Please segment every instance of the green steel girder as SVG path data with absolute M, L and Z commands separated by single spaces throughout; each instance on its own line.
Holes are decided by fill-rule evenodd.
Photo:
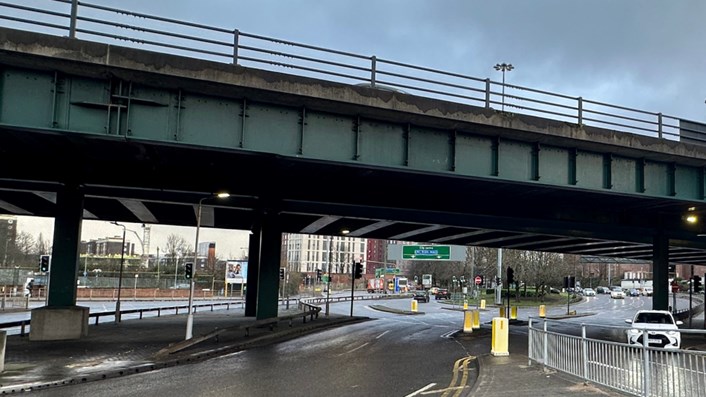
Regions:
M 0 124 L 7 127 L 49 131 L 67 134 L 93 134 L 174 144 L 249 151 L 301 158 L 478 178 L 487 178 L 523 183 L 690 201 L 704 201 L 704 167 L 656 160 L 648 157 L 630 157 L 607 152 L 602 153 L 580 147 L 523 141 L 481 133 L 471 124 L 448 130 L 431 128 L 409 122 L 398 123 L 351 114 L 325 112 L 315 109 L 254 101 L 239 96 L 226 97 L 182 90 L 178 87 L 166 87 L 122 80 L 114 77 L 98 78 L 19 68 L 3 67 L 0 82 Z

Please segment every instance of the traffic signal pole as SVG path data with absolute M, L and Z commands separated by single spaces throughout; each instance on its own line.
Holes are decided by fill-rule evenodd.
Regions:
M 356 264 L 354 261 L 351 267 L 351 299 L 350 312 L 350 316 L 353 317 L 354 296 L 355 286 L 355 278 Z
M 694 288 L 694 266 L 693 263 L 690 267 L 691 273 L 689 288 L 689 328 L 693 327 L 692 326 L 692 319 L 693 315 L 692 310 L 692 296 Z

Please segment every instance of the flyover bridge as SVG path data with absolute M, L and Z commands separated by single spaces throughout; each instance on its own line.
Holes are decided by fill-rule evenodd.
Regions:
M 75 306 L 75 282 L 81 219 L 195 225 L 197 204 L 214 192 L 227 190 L 232 196 L 227 201 L 204 201 L 201 226 L 252 230 L 247 314 L 262 318 L 275 317 L 282 232 L 338 235 L 343 228 L 356 237 L 507 248 L 652 260 L 655 280 L 654 308 L 667 308 L 668 263 L 705 264 L 706 250 L 703 224 L 685 224 L 684 216 L 704 213 L 706 151 L 699 134 L 700 125 L 674 117 L 370 57 L 239 32 L 128 12 L 77 1 L 46 1 L 65 8 L 47 11 L 1 1 L 0 56 L 0 211 L 11 214 L 56 217 L 49 308 Z M 117 46 L 115 42 L 138 42 L 140 48 Z M 140 27 L 120 18 L 147 20 Z

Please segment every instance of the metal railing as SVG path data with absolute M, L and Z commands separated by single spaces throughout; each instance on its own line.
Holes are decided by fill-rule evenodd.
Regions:
M 619 391 L 638 396 L 690 396 L 701 395 L 706 388 L 706 352 L 687 350 L 669 350 L 594 339 L 587 337 L 587 327 L 607 328 L 624 334 L 625 327 L 599 325 L 581 324 L 581 336 L 569 335 L 548 329 L 550 324 L 563 322 L 543 319 L 539 320 L 530 318 L 528 354 L 530 361 L 540 363 L 546 366 Z M 704 331 L 688 330 L 680 329 L 681 334 L 697 334 L 706 335 Z M 643 340 L 648 341 L 647 337 L 643 333 Z M 541 326 L 536 325 L 543 320 Z
M 179 305 L 177 306 L 171 306 L 151 308 L 144 308 L 124 310 L 120 310 L 120 317 L 126 314 L 138 314 L 139 319 L 142 319 L 145 313 L 156 313 L 156 317 L 161 317 L 162 313 L 178 315 L 181 310 L 185 312 L 189 305 Z M 27 335 L 31 320 L 27 319 L 15 321 L 0 323 L 0 330 L 5 329 L 20 328 L 19 336 L 23 336 Z M 242 302 L 224 302 L 220 303 L 196 304 L 192 305 L 195 314 L 198 308 L 209 308 L 212 312 L 218 307 L 228 310 L 232 306 L 245 304 Z M 100 324 L 100 319 L 105 317 L 114 318 L 116 311 L 109 311 L 90 313 L 88 318 L 95 318 L 95 325 Z
M 589 99 L 494 81 L 488 78 L 482 78 L 389 60 L 372 55 L 362 55 L 243 32 L 233 28 L 224 28 L 144 14 L 75 0 L 43 0 L 44 8 L 25 6 L 23 1 L 0 1 L 0 17 L 8 27 L 23 28 L 30 27 L 34 31 L 52 34 L 66 34 L 72 38 L 80 37 L 111 44 L 122 42 L 135 44 L 145 49 L 275 71 L 284 71 L 298 75 L 403 92 L 415 95 L 491 108 L 496 105 L 511 108 L 517 113 L 545 117 L 581 126 L 594 126 L 670 140 L 681 140 L 687 132 L 689 142 L 706 144 L 706 126 L 673 116 L 606 103 Z

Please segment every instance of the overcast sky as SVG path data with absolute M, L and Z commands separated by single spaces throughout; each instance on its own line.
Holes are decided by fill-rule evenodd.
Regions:
M 189 21 L 323 47 L 484 78 L 501 79 L 493 65 L 503 62 L 512 63 L 516 68 L 505 77 L 509 83 L 670 115 L 701 122 L 706 121 L 706 1 L 700 0 L 438 0 L 199 0 L 124 0 L 120 1 L 88 0 L 90 4 L 101 4 L 171 18 Z M 121 229 L 110 224 L 108 229 L 103 226 L 84 227 L 84 239 L 120 234 Z M 239 255 L 240 247 L 247 245 L 246 234 L 240 233 L 236 243 L 224 236 L 224 257 L 231 253 Z M 154 227 L 153 241 L 165 241 L 169 230 Z M 46 1 L 26 0 L 23 4 L 46 4 Z M 203 241 L 211 238 L 208 231 L 203 232 Z M 191 241 L 192 231 L 183 235 Z M 139 223 L 131 228 L 139 231 Z

